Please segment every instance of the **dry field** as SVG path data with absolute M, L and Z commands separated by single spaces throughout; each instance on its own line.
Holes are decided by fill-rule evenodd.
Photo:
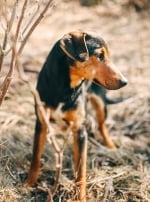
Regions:
M 146 202 L 150 201 L 150 92 L 150 26 L 149 22 L 150 16 L 150 11 L 147 7 L 137 12 L 133 6 L 117 4 L 113 2 L 122 2 L 120 1 L 104 1 L 99 5 L 91 7 L 82 7 L 78 1 L 65 1 L 59 3 L 54 9 L 50 10 L 48 14 L 32 35 L 23 53 L 21 60 L 25 69 L 25 73 L 31 84 L 35 85 L 38 71 L 39 71 L 49 51 L 56 40 L 67 32 L 78 29 L 95 31 L 101 34 L 109 44 L 113 61 L 128 79 L 129 83 L 126 87 L 117 91 L 109 91 L 107 96 L 111 98 L 122 97 L 130 97 L 117 105 L 108 105 L 108 113 L 107 124 L 109 132 L 118 149 L 113 151 L 104 147 L 102 142 L 98 142 L 92 139 L 89 140 L 87 171 L 87 201 L 92 202 Z M 17 72 L 15 72 L 13 80 L 6 97 L 0 109 L 0 202 L 45 202 L 49 196 L 55 180 L 55 156 L 54 151 L 51 146 L 47 143 L 42 159 L 42 170 L 40 178 L 36 186 L 32 188 L 28 189 L 22 185 L 26 177 L 31 157 L 35 118 L 34 109 L 34 101 L 28 86 L 19 80 Z M 72 150 L 71 138 L 64 152 L 62 174 L 57 192 L 54 197 L 54 202 L 65 201 L 72 202 L 77 192 L 74 186 Z M 62 143 L 62 138 L 58 135 L 58 142 Z M 95 126 L 94 133 L 97 133 Z M 8 65 L 6 61 L 5 69 Z

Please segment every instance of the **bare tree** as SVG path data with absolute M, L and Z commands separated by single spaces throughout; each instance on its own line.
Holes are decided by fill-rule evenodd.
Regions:
M 42 4 L 40 0 L 26 0 L 22 1 L 14 0 L 12 1 L 2 0 L 0 4 L 0 18 L 1 26 L 0 28 L 2 33 L 0 36 L 0 74 L 1 72 L 3 67 L 4 61 L 6 56 L 10 55 L 10 62 L 9 69 L 6 75 L 1 83 L 0 90 L 0 106 L 6 94 L 10 84 L 14 70 L 15 67 L 16 69 L 16 62 L 18 57 L 19 59 L 25 46 L 28 40 L 32 33 L 43 18 L 50 7 L 52 8 L 55 4 L 55 0 L 47 0 L 44 5 Z M 32 12 L 31 10 L 32 7 Z M 29 12 L 30 9 L 30 14 Z
M 0 75 L 4 65 L 5 57 L 8 56 L 10 57 L 10 62 L 8 71 L 1 82 L 0 91 L 0 106 L 3 101 L 8 89 L 12 79 L 14 70 L 16 68 L 19 74 L 19 78 L 28 85 L 29 89 L 34 97 L 35 103 L 37 106 L 37 112 L 39 119 L 41 123 L 46 125 L 48 132 L 47 138 L 49 143 L 52 145 L 55 151 L 56 161 L 56 178 L 54 187 L 52 191 L 49 191 L 50 195 L 49 196 L 49 200 L 51 200 L 57 189 L 59 183 L 62 166 L 63 152 L 69 136 L 71 133 L 70 127 L 68 130 L 68 135 L 64 141 L 63 145 L 60 147 L 56 140 L 55 136 L 51 132 L 51 128 L 49 122 L 50 111 L 46 111 L 41 102 L 38 92 L 34 89 L 29 81 L 25 76 L 22 64 L 20 60 L 23 50 L 28 41 L 28 40 L 32 33 L 44 17 L 49 8 L 52 8 L 57 2 L 53 0 L 48 0 L 43 4 L 38 0 L 26 0 L 22 1 L 16 0 L 10 3 L 10 2 L 6 0 L 2 0 L 0 3 L 0 29 L 2 32 L 2 37 L 0 34 Z M 29 7 L 33 9 L 29 14 Z

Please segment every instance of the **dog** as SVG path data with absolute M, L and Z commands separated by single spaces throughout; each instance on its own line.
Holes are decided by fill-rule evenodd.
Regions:
M 108 90 L 115 90 L 127 85 L 127 80 L 113 64 L 111 64 L 109 51 L 105 41 L 98 35 L 94 33 L 79 31 L 74 31 L 65 35 L 59 40 L 55 44 L 48 56 L 39 74 L 37 85 L 37 90 L 44 105 L 45 109 L 49 109 L 53 112 L 55 112 L 62 102 L 61 108 L 62 118 L 66 124 L 66 129 L 70 126 L 73 133 L 73 142 L 74 164 L 76 175 L 76 183 L 79 188 L 78 200 L 83 202 L 86 201 L 86 170 L 87 148 L 87 132 L 85 128 L 86 110 L 85 108 L 87 100 L 89 100 L 96 112 L 98 119 L 99 129 L 107 146 L 111 148 L 115 148 L 114 144 L 108 135 L 105 124 L 105 106 L 99 96 L 96 85 L 99 85 Z M 26 182 L 28 186 L 34 185 L 38 178 L 40 170 L 40 160 L 45 142 L 46 141 L 47 127 L 41 123 L 38 116 L 37 116 L 34 139 L 33 154 L 30 168 Z M 85 90 L 89 83 L 91 83 L 89 90 Z M 51 114 L 50 120 L 54 120 L 53 113 Z M 35 106 L 36 113 L 37 115 L 37 106 Z

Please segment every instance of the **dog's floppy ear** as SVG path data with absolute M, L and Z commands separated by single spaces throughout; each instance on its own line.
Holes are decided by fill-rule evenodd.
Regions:
M 89 59 L 89 55 L 85 39 L 86 33 L 80 32 L 72 32 L 67 34 L 61 39 L 60 40 L 60 46 L 63 51 L 67 56 L 73 60 L 82 62 L 87 60 Z

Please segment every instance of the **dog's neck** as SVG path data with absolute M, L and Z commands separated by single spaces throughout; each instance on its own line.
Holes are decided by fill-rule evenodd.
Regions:
M 79 104 L 79 100 L 82 99 L 83 99 L 82 102 L 85 98 L 84 93 L 84 81 L 83 81 L 76 87 L 71 89 L 69 94 L 64 96 L 63 100 L 62 104 L 63 102 L 62 110 L 64 111 L 77 108 Z

